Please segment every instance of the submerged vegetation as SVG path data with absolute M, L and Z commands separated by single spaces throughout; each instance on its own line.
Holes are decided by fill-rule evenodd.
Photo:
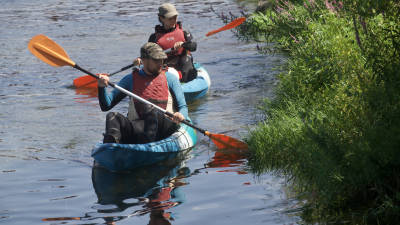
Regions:
M 400 2 L 393 0 L 367 1 L 354 0 L 294 0 L 290 1 L 269 1 L 264 3 L 266 7 L 251 15 L 238 31 L 239 37 L 266 43 L 260 50 L 268 52 L 277 50 L 286 52 L 289 56 L 285 73 L 280 74 L 275 99 L 265 101 L 263 108 L 266 118 L 250 135 L 248 140 L 252 150 L 251 165 L 255 172 L 277 171 L 286 176 L 300 198 L 305 202 L 302 216 L 308 224 L 317 221 L 366 224 L 396 224 L 400 216 Z

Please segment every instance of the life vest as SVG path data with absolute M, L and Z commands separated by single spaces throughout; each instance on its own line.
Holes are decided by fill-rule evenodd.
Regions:
M 142 75 L 138 73 L 141 73 L 145 71 L 139 71 L 135 70 L 132 74 L 133 78 L 133 93 L 158 106 L 164 109 L 168 109 L 167 108 L 169 97 L 169 90 L 165 72 L 167 72 L 164 70 L 157 76 Z M 143 104 L 137 100 L 133 99 L 134 106 L 139 117 L 141 118 L 143 107 L 142 109 Z
M 166 50 L 172 48 L 176 42 L 185 42 L 184 31 L 183 31 L 181 23 L 178 22 L 176 25 L 174 30 L 169 32 L 165 31 L 160 25 L 156 26 L 155 31 L 156 39 L 156 43 L 161 46 L 163 50 Z M 169 54 L 169 56 L 176 56 L 181 55 L 184 53 L 184 49 L 180 48 L 179 50 Z

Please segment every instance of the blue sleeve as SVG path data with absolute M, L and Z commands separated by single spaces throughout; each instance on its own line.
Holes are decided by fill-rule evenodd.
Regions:
M 104 88 L 99 87 L 98 90 L 98 94 L 99 104 L 102 111 L 107 111 L 111 109 L 123 99 L 127 96 L 123 93 L 116 89 L 113 89 L 111 93 L 107 92 L 106 88 L 102 87 Z M 133 78 L 131 73 L 124 77 L 118 82 L 118 86 L 119 86 L 129 91 L 132 91 L 133 87 Z
M 175 104 L 178 109 L 179 112 L 187 119 L 188 119 L 188 110 L 186 102 L 182 88 L 180 83 L 178 79 L 173 75 L 167 72 L 166 71 L 166 75 L 168 86 L 172 96 L 175 98 Z

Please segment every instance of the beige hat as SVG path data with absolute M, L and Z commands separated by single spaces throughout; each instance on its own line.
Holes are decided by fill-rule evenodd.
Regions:
M 163 50 L 158 44 L 150 42 L 148 42 L 142 46 L 140 51 L 141 57 L 142 58 L 150 58 L 158 60 L 163 59 L 167 59 L 167 55 L 166 54 Z
M 159 11 L 158 15 L 166 18 L 170 18 L 174 16 L 177 16 L 178 14 L 177 10 L 176 10 L 175 6 L 169 3 L 164 3 L 159 7 Z

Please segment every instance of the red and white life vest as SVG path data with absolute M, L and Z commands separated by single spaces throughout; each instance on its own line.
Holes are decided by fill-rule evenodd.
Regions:
M 185 42 L 184 32 L 180 24 L 178 23 L 177 23 L 174 30 L 170 32 L 164 32 L 163 30 L 159 29 L 158 30 L 156 26 L 156 33 L 155 31 L 156 39 L 156 43 L 161 46 L 163 50 L 169 49 L 173 47 L 176 42 Z M 181 48 L 178 51 L 174 52 L 174 55 L 181 55 L 185 49 Z
M 169 94 L 169 90 L 165 72 L 167 71 L 163 70 L 158 76 L 152 76 L 146 75 L 144 76 L 139 74 L 137 70 L 132 73 L 133 77 L 133 93 L 147 100 L 164 109 L 167 109 L 168 100 Z M 135 106 L 136 111 L 141 118 L 142 109 L 143 104 L 136 100 L 134 100 Z

